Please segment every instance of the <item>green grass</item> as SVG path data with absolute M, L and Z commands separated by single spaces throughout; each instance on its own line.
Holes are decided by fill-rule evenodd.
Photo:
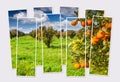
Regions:
M 19 37 L 18 40 L 18 58 L 17 71 L 17 75 L 30 76 L 34 76 L 35 74 L 35 54 L 34 56 L 35 52 L 35 39 L 29 36 L 22 36 L 24 37 Z M 44 63 L 43 64 L 44 68 L 44 72 L 61 72 L 62 70 L 62 66 L 61 61 L 62 60 L 63 64 L 66 64 L 66 39 L 63 39 L 63 44 L 62 51 L 63 49 L 62 59 L 61 59 L 61 48 L 60 37 L 59 39 L 55 37 L 54 38 L 51 44 L 51 48 L 47 48 L 47 47 L 43 42 L 43 59 Z M 71 54 L 70 50 L 68 50 L 68 55 L 67 60 L 68 58 L 67 65 L 67 76 L 84 76 L 85 74 L 85 69 L 81 68 L 82 69 L 75 69 L 74 67 L 74 63 L 70 62 L 72 61 L 71 57 L 70 53 Z M 37 41 L 37 48 L 36 61 L 36 65 L 42 65 L 42 43 L 41 41 Z M 12 52 L 12 66 L 14 66 L 15 68 L 16 62 L 16 49 L 15 51 L 16 44 L 15 40 L 16 40 L 14 37 L 12 40 L 11 38 Z M 68 38 L 68 43 L 72 41 L 73 39 Z M 14 56 L 13 54 L 14 52 Z
M 60 39 L 59 39 L 55 37 L 54 38 L 52 44 L 51 42 L 51 46 L 52 47 L 48 48 L 47 47 L 44 43 L 43 46 L 43 57 L 44 65 L 43 63 L 44 68 L 44 72 L 61 72 L 62 70 L 61 57 L 61 46 Z
M 37 46 L 36 59 L 36 64 L 37 66 L 41 66 L 42 64 L 42 42 L 41 41 L 37 41 Z
M 22 36 L 24 37 L 19 37 L 18 40 L 18 45 L 17 60 L 17 75 L 20 76 L 34 76 L 35 74 L 35 39 L 29 36 Z
M 14 39 L 13 37 L 10 41 L 11 49 L 11 53 L 12 63 L 12 67 L 13 69 L 16 68 L 16 36 Z
M 62 64 L 65 65 L 66 65 L 66 38 L 62 38 Z

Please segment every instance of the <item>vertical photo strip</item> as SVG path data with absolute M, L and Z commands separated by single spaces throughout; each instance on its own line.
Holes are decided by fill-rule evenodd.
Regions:
M 34 18 L 18 18 L 17 21 L 17 31 L 18 29 L 17 34 L 17 75 L 20 76 L 35 76 L 36 59 L 36 19 Z
M 109 68 L 109 64 L 110 48 L 111 33 L 112 23 L 112 18 L 110 17 L 94 16 L 93 19 L 92 33 L 91 44 L 91 52 L 90 67 L 90 74 L 106 75 L 108 75 Z
M 45 73 L 54 72 L 62 72 L 61 56 L 61 42 L 60 35 L 57 34 L 60 34 L 60 16 L 62 15 L 58 14 L 47 14 L 46 17 L 47 15 L 46 20 L 48 21 L 42 21 L 41 25 L 42 30 L 41 33 L 42 31 L 41 35 L 42 34 L 43 54 L 43 69 Z
M 52 14 L 52 7 L 35 7 L 34 10 L 34 17 L 36 18 L 37 24 L 37 37 L 36 35 L 37 39 L 37 45 L 36 58 L 36 64 L 37 66 L 41 66 L 42 64 L 42 45 L 41 32 L 41 22 L 47 21 L 48 17 L 47 19 L 47 14 Z
M 92 23 L 93 23 L 92 19 L 94 15 L 99 16 L 104 16 L 104 10 L 94 10 L 88 9 L 85 11 L 85 15 L 86 19 L 85 18 L 86 26 L 86 62 L 89 62 L 90 58 L 90 53 L 91 39 L 91 35 Z
M 67 59 L 67 65 L 66 70 L 67 70 L 66 72 L 67 76 L 85 76 L 85 68 L 88 67 L 89 67 L 89 62 L 88 64 L 85 60 L 85 18 L 68 17 L 67 16 L 66 22 L 67 20 L 66 25 L 66 31 L 65 31 L 67 36 L 66 40 L 67 39 L 66 45 L 67 47 L 67 56 L 66 61 Z
M 17 33 L 17 17 L 26 17 L 27 15 L 27 10 L 26 9 L 22 9 L 20 10 L 9 10 L 8 13 L 9 23 L 9 27 L 10 41 L 11 55 L 12 68 L 15 69 L 16 69 L 16 43 L 17 39 L 16 41 Z
M 62 51 L 62 64 L 65 65 L 66 65 L 66 35 L 65 37 L 66 32 L 63 31 L 66 29 L 66 17 L 78 17 L 79 8 L 77 7 L 60 7 L 61 18 L 60 22 L 61 20 L 61 33 L 62 47 L 61 45 Z

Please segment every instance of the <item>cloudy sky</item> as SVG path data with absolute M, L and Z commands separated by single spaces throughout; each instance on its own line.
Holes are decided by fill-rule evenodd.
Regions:
M 9 21 L 9 28 L 12 29 L 17 29 L 17 17 L 26 17 L 27 15 L 27 10 L 10 10 L 12 11 L 8 11 Z
M 49 19 L 47 15 L 48 13 L 52 13 L 52 8 L 50 7 L 41 7 L 37 8 L 34 8 L 34 15 L 36 19 L 37 20 L 33 19 L 29 18 L 24 19 L 24 17 L 27 17 L 27 10 L 14 10 L 8 11 L 9 21 L 9 26 L 10 30 L 13 29 L 17 29 L 17 18 L 22 18 L 18 20 L 19 28 L 18 26 L 19 30 L 20 30 L 26 33 L 30 32 L 31 30 L 35 29 L 35 25 L 36 21 L 39 22 L 36 24 L 40 24 L 41 21 L 47 21 Z M 41 15 L 42 14 L 44 15 Z
M 60 7 L 61 18 L 63 21 L 67 18 L 65 17 L 76 17 L 76 14 L 75 16 L 74 11 L 78 11 L 78 7 Z
M 79 30 L 77 29 L 81 27 L 80 24 L 73 27 L 71 24 L 71 22 L 73 19 L 74 21 L 77 16 L 74 14 L 74 11 L 78 11 L 79 10 L 78 7 L 60 7 L 61 19 L 61 28 L 65 30 L 66 30 L 66 23 L 67 25 L 67 29 L 72 30 Z
M 18 21 L 18 30 L 19 30 L 27 34 L 33 30 L 37 29 L 36 28 L 36 19 L 34 18 L 19 18 Z
M 73 18 L 77 16 L 74 13 L 75 10 L 79 10 L 78 9 L 77 7 L 61 7 L 60 10 L 61 15 L 59 14 L 52 14 L 52 7 L 37 7 L 39 8 L 34 8 L 34 15 L 35 19 L 31 18 L 26 18 L 25 20 L 24 17 L 27 17 L 27 10 L 16 10 L 10 11 L 8 12 L 9 16 L 9 23 L 10 29 L 17 29 L 17 16 L 19 19 L 20 17 L 24 19 L 20 19 L 19 20 L 18 22 L 19 26 L 18 28 L 20 28 L 18 29 L 26 33 L 30 32 L 31 30 L 35 29 L 35 25 L 37 20 L 37 26 L 38 28 L 41 24 L 42 21 L 42 25 L 43 25 L 47 26 L 45 27 L 52 26 L 55 28 L 53 29 L 60 30 L 60 19 L 61 21 L 61 28 L 65 30 L 66 30 L 66 23 L 69 29 L 77 30 L 77 26 L 79 29 L 79 25 L 78 25 L 74 27 L 70 25 L 71 21 L 76 18 Z M 74 17 L 72 18 L 66 18 L 68 17 Z
M 60 32 L 60 14 L 48 14 L 47 16 L 47 20 L 46 21 L 42 21 L 42 26 L 46 26 L 47 27 L 52 26 L 55 30 L 59 30 Z
M 49 19 L 47 15 L 48 14 L 52 14 L 52 7 L 37 7 L 35 8 L 34 9 L 34 17 L 36 18 L 37 22 L 37 26 L 39 27 L 40 26 L 42 21 L 47 21 Z

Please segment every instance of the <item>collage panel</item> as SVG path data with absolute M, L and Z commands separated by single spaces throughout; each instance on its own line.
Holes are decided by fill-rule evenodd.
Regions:
M 9 26 L 10 42 L 11 53 L 11 57 L 12 67 L 14 70 L 16 67 L 16 42 L 17 38 L 16 40 L 17 32 L 17 17 L 26 17 L 27 15 L 27 10 L 23 9 L 21 10 L 9 10 L 8 12 Z
M 89 9 L 85 11 L 85 15 L 86 19 L 85 22 L 86 20 L 86 61 L 89 62 L 90 58 L 90 53 L 91 39 L 91 35 L 92 23 L 93 23 L 92 19 L 94 15 L 99 16 L 104 16 L 104 10 L 93 10 Z
M 90 67 L 90 74 L 106 75 L 108 75 L 109 69 L 109 64 L 110 48 L 111 34 L 112 22 L 112 18 L 108 17 L 106 17 L 94 16 L 93 19 L 92 35 L 91 42 L 91 52 Z
M 42 65 L 42 46 L 41 33 L 41 22 L 43 21 L 47 21 L 47 14 L 52 14 L 52 7 L 35 7 L 34 10 L 34 17 L 36 18 L 37 22 L 37 44 L 36 57 L 36 64 L 37 66 Z
M 67 59 L 67 65 L 66 70 L 67 70 L 66 72 L 67 76 L 85 76 L 85 70 L 86 66 L 87 68 L 89 67 L 89 63 L 85 61 L 85 18 L 68 17 L 67 17 L 66 28 L 66 32 L 65 30 L 67 37 L 67 41 L 66 43 L 67 49 L 66 53 L 67 51 L 67 56 L 66 61 Z
M 34 18 L 18 18 L 17 23 L 17 28 L 18 32 L 17 33 L 17 76 L 35 76 L 35 72 L 36 60 L 36 19 Z
M 60 7 L 61 19 L 61 34 L 62 44 L 61 48 L 62 46 L 62 64 L 65 65 L 66 65 L 66 38 L 64 30 L 66 29 L 66 17 L 78 17 L 79 8 L 77 7 L 66 7 L 62 6 L 64 7 Z
M 53 72 L 60 72 L 62 71 L 61 56 L 61 46 L 60 31 L 60 14 L 47 14 L 47 18 L 46 20 L 48 21 L 42 21 L 42 27 L 41 25 L 42 30 L 41 33 L 42 31 L 41 35 L 42 34 L 43 50 L 43 68 L 44 72 L 48 72 L 46 73 Z

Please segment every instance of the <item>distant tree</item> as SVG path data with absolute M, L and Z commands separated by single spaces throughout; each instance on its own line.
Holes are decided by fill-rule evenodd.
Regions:
M 62 38 L 66 38 L 66 32 L 62 32 Z
M 50 47 L 50 45 L 52 41 L 53 37 L 55 33 L 55 31 L 52 26 L 49 26 L 46 30 L 45 26 L 42 30 L 44 31 L 42 31 L 43 35 L 43 42 L 46 44 L 49 49 Z
M 80 38 L 84 37 L 85 35 L 85 29 L 83 28 L 79 30 L 78 30 L 76 34 L 77 37 Z
M 13 38 L 17 36 L 17 29 L 14 29 L 10 30 L 10 38 Z M 25 34 L 25 33 L 21 31 L 18 31 L 18 37 L 26 35 Z
M 73 30 L 67 30 L 67 36 L 71 38 L 75 38 L 74 37 L 76 34 L 77 33 Z
M 57 31 L 55 34 L 56 37 L 59 38 L 60 38 L 60 31 Z
M 33 30 L 28 34 L 34 38 L 36 37 L 36 30 Z

